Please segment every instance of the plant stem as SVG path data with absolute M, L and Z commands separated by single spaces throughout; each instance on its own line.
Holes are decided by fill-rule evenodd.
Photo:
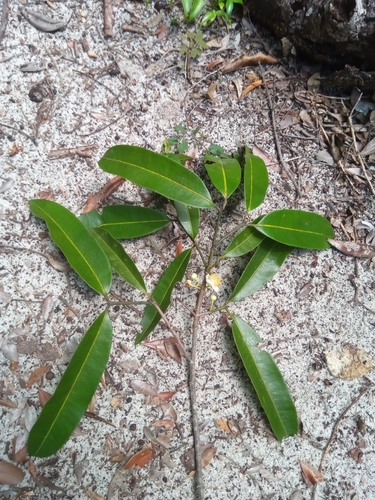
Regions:
M 216 248 L 216 243 L 220 222 L 222 215 L 227 203 L 227 199 L 224 199 L 224 201 L 218 212 L 217 218 L 216 222 L 212 241 L 211 248 L 207 265 L 206 270 L 207 274 L 210 271 L 213 266 L 212 263 L 214 257 L 214 253 Z
M 195 316 L 194 317 L 192 328 L 191 355 L 189 362 L 189 389 L 191 406 L 192 422 L 192 427 L 194 443 L 195 470 L 196 486 L 196 493 L 198 500 L 204 500 L 204 482 L 200 449 L 200 439 L 199 422 L 196 405 L 196 369 L 197 347 L 197 339 L 199 323 L 199 317 L 201 308 L 205 293 L 205 279 L 204 279 L 197 299 Z

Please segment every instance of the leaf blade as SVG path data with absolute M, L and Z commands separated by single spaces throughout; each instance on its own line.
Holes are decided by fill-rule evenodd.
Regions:
M 314 213 L 297 210 L 277 210 L 265 216 L 255 225 L 256 229 L 275 241 L 288 245 L 301 248 L 318 249 L 322 249 L 331 248 L 326 239 L 334 237 L 334 232 L 332 227 L 328 220 L 318 214 Z
M 182 203 L 200 208 L 213 208 L 214 206 L 209 193 L 206 187 L 200 178 L 193 172 L 184 167 L 180 164 L 162 155 L 137 146 L 118 145 L 109 149 L 99 161 L 99 165 L 104 171 L 124 177 L 134 183 L 158 193 L 172 200 L 180 201 Z
M 241 180 L 241 167 L 237 160 L 232 158 L 219 158 L 209 155 L 205 155 L 205 168 L 213 184 L 224 197 L 225 198 L 229 198 L 232 193 L 236 190 Z
M 249 148 L 245 145 L 244 185 L 244 193 L 246 210 L 248 211 L 257 208 L 264 200 L 268 186 L 268 172 L 264 161 L 259 157 L 252 154 Z
M 161 277 L 152 294 L 152 296 L 156 301 L 163 312 L 165 312 L 169 305 L 171 294 L 176 283 L 182 280 L 188 266 L 191 254 L 191 248 L 183 252 L 173 260 Z M 135 343 L 138 344 L 144 340 L 153 330 L 161 319 L 160 315 L 156 308 L 150 304 L 146 306 L 141 322 L 143 329 L 136 337 Z
M 47 200 L 30 200 L 29 205 L 31 212 L 38 217 L 42 218 L 47 224 L 52 239 L 64 254 L 71 266 L 88 285 L 95 290 L 103 295 L 108 294 L 111 285 L 112 275 L 108 259 L 99 245 L 89 231 L 79 219 L 71 212 L 61 205 L 55 202 Z
M 184 204 L 175 201 L 174 204 L 175 209 L 176 209 L 179 221 L 188 235 L 194 240 L 198 234 L 199 230 L 200 220 L 200 213 L 198 208 L 194 207 L 190 207 Z
M 260 233 L 252 226 L 248 226 L 237 235 L 235 237 L 225 250 L 221 257 L 221 258 L 238 257 L 250 252 L 256 248 L 263 240 L 265 236 Z M 253 221 L 253 225 L 260 220 L 261 220 L 263 216 L 261 216 Z
M 272 357 L 268 352 L 259 350 L 256 346 L 261 340 L 258 334 L 244 321 L 238 316 L 231 314 L 233 320 L 232 331 L 237 348 L 241 358 L 262 406 L 266 414 L 272 429 L 279 442 L 285 437 L 298 433 L 298 419 L 296 409 L 287 386 L 278 367 Z
M 103 229 L 97 228 L 92 230 L 92 233 L 106 254 L 109 261 L 113 269 L 128 283 L 135 288 L 147 294 L 147 289 L 143 279 L 135 264 L 131 258 L 126 252 L 120 243 Z
M 286 258 L 292 251 L 293 247 L 288 246 L 266 238 L 260 244 L 243 272 L 228 301 L 236 302 L 246 297 L 255 293 L 264 286 L 264 284 L 271 280 L 283 263 Z
M 66 442 L 78 424 L 89 404 L 97 387 L 108 360 L 111 346 L 112 334 L 112 326 L 107 312 L 102 312 L 90 327 L 80 342 L 53 395 L 44 406 L 40 415 L 30 432 L 28 442 L 29 455 L 41 457 L 49 456 L 57 452 Z
M 102 212 L 102 224 L 98 227 L 108 232 L 111 236 L 118 239 L 127 238 L 135 238 L 147 235 L 160 229 L 170 222 L 169 218 L 160 212 L 156 210 L 144 207 L 125 205 L 114 205 L 105 207 Z

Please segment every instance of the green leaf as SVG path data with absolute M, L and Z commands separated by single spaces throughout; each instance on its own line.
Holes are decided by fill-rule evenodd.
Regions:
M 106 366 L 111 348 L 112 330 L 111 322 L 107 313 L 103 311 L 90 327 L 79 344 L 53 395 L 43 408 L 39 417 L 30 432 L 28 440 L 28 451 L 31 456 L 46 457 L 55 454 L 66 442 L 74 431 L 87 408 L 96 390 Z
M 142 277 L 136 266 L 130 256 L 126 252 L 120 243 L 104 230 L 100 228 L 96 228 L 91 231 L 106 254 L 109 261 L 112 267 L 124 280 L 137 289 L 143 292 L 147 293 L 146 286 Z
M 165 312 L 169 306 L 171 294 L 175 284 L 183 279 L 191 256 L 191 248 L 181 253 L 168 267 L 161 277 L 152 294 L 152 296 L 156 301 L 163 312 Z M 149 304 L 145 309 L 141 324 L 143 328 L 142 332 L 138 333 L 136 337 L 135 344 L 138 344 L 144 340 L 154 329 L 160 320 L 161 316 L 157 310 L 153 305 Z
M 178 202 L 174 202 L 174 206 L 177 212 L 178 218 L 182 226 L 188 235 L 193 239 L 195 239 L 199 231 L 200 219 L 200 213 L 198 208 L 193 207 L 189 207 L 186 205 Z
M 272 430 L 279 441 L 288 436 L 298 433 L 298 419 L 296 409 L 287 386 L 278 367 L 270 354 L 264 351 L 260 351 L 256 346 L 261 340 L 257 333 L 245 322 L 239 317 L 232 314 L 233 323 L 232 330 L 235 342 L 243 363 L 271 426 Z
M 79 216 L 78 219 L 84 224 L 86 228 L 90 230 L 90 229 L 98 227 L 103 223 L 101 216 L 97 210 L 93 210 L 91 211 L 86 213 Z
M 283 263 L 286 258 L 294 248 L 271 240 L 267 238 L 261 242 L 256 251 L 250 260 L 239 280 L 229 300 L 235 302 L 255 293 L 264 286 L 264 284 L 271 280 Z
M 277 210 L 267 215 L 259 222 L 255 225 L 256 229 L 270 238 L 287 245 L 303 248 L 316 249 L 321 249 L 330 248 L 326 238 L 334 238 L 334 231 L 328 220 L 318 214 L 297 210 Z
M 30 200 L 29 206 L 32 213 L 46 221 L 52 239 L 64 254 L 71 266 L 88 285 L 102 295 L 107 295 L 110 289 L 112 277 L 111 267 L 105 254 L 90 232 L 85 226 L 76 216 L 63 206 L 55 202 L 47 200 Z
M 167 157 L 143 148 L 135 146 L 122 145 L 118 145 L 109 149 L 99 161 L 99 165 L 104 171 L 121 176 L 132 182 L 162 195 L 172 200 L 180 201 L 182 203 L 201 208 L 213 208 L 214 206 L 208 191 L 201 179 L 193 172 Z
M 189 156 L 181 153 L 175 154 L 177 153 L 166 153 L 164 156 L 184 166 L 186 162 L 192 160 L 192 157 Z
M 252 226 L 248 226 L 243 230 L 234 238 L 230 244 L 225 250 L 221 257 L 222 258 L 234 257 L 238 257 L 243 255 L 253 250 L 264 240 L 265 236 L 260 233 Z M 253 222 L 255 223 L 264 216 L 260 216 Z
M 244 184 L 244 193 L 246 210 L 252 210 L 259 206 L 264 200 L 268 186 L 268 174 L 266 166 L 262 159 L 252 154 L 247 146 L 245 146 Z
M 143 236 L 155 232 L 170 222 L 169 218 L 160 212 L 156 210 L 144 207 L 121 205 L 105 206 L 102 213 L 102 223 L 100 228 L 105 229 L 109 234 L 115 238 L 134 238 Z
M 204 158 L 205 162 L 205 167 L 210 178 L 213 184 L 225 198 L 228 198 L 237 188 L 241 180 L 241 168 L 237 160 L 230 158 L 226 159 L 218 158 L 206 154 Z M 213 163 L 206 163 L 211 162 Z
M 189 13 L 192 3 L 192 0 L 182 0 L 182 3 L 184 12 L 184 16 L 187 20 Z M 175 128 L 176 130 L 176 127 Z

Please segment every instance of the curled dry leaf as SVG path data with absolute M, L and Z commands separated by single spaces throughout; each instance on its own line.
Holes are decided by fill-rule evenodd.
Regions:
M 216 424 L 222 429 L 226 432 L 230 434 L 231 434 L 231 430 L 228 424 L 228 422 L 220 418 L 220 419 L 217 420 Z
M 36 368 L 29 377 L 27 384 L 27 388 L 30 388 L 33 384 L 41 379 L 43 375 L 49 371 L 50 369 L 50 365 L 47 365 Z
M 261 64 L 275 64 L 279 61 L 273 57 L 259 52 L 257 54 L 250 56 L 244 55 L 228 63 L 222 68 L 222 72 L 225 73 L 235 71 L 245 66 Z
M 324 479 L 320 471 L 315 467 L 309 463 L 308 462 L 300 461 L 300 464 L 304 475 L 306 479 L 310 484 L 314 485 L 318 483 L 323 481 Z
M 85 207 L 82 213 L 86 213 L 101 207 L 103 202 L 121 186 L 126 180 L 118 175 L 110 180 L 107 184 L 96 193 L 89 196 Z
M 359 243 L 351 241 L 341 241 L 332 239 L 328 239 L 328 242 L 335 248 L 346 255 L 361 258 L 371 258 L 375 257 L 375 246 L 363 243 Z
M 122 469 L 127 470 L 133 467 L 140 468 L 141 468 L 148 464 L 154 457 L 154 453 L 152 447 L 149 447 L 136 453 L 125 465 Z
M 135 392 L 143 394 L 147 396 L 156 396 L 157 392 L 156 388 L 152 386 L 143 380 L 134 379 L 130 381 L 130 385 Z
M 13 485 L 20 484 L 23 480 L 25 475 L 23 471 L 18 467 L 11 463 L 3 460 L 0 460 L 0 484 Z
M 182 241 L 180 240 L 179 239 L 176 245 L 175 257 L 178 257 L 182 252 Z
M 181 352 L 179 347 L 175 340 L 176 339 L 165 339 L 164 344 L 165 350 L 169 356 L 171 358 L 178 363 L 181 364 Z
M 332 375 L 347 380 L 351 380 L 365 376 L 372 370 L 372 358 L 367 352 L 360 348 L 348 345 L 343 347 L 340 351 L 326 351 L 325 354 L 328 368 Z
M 263 84 L 263 80 L 260 79 L 252 83 L 247 87 L 245 89 L 242 93 L 240 97 L 240 101 L 242 99 L 250 92 L 254 89 Z
M 51 266 L 56 270 L 60 272 L 67 273 L 72 271 L 72 270 L 71 266 L 67 263 L 62 262 L 55 260 L 52 256 L 48 255 L 47 258 Z
M 222 58 L 220 58 L 213 61 L 207 66 L 207 70 L 210 71 L 212 71 L 216 66 L 225 62 L 226 61 Z

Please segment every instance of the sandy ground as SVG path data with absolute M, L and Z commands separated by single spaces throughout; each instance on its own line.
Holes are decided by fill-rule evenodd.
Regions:
M 232 152 L 245 144 L 259 147 L 273 159 L 277 158 L 265 90 L 258 88 L 239 101 L 232 80 L 237 77 L 244 87 L 249 67 L 232 74 L 215 73 L 206 79 L 208 64 L 219 57 L 228 60 L 264 49 L 260 40 L 237 23 L 230 31 L 216 24 L 204 39 L 229 37 L 230 43 L 224 51 L 213 47 L 194 60 L 190 82 L 184 76 L 184 59 L 179 53 L 184 25 L 180 5 L 161 12 L 170 33 L 158 42 L 157 27 L 146 27 L 158 12 L 140 3 L 114 1 L 114 39 L 103 40 L 102 2 L 57 2 L 55 11 L 40 1 L 28 7 L 69 22 L 66 29 L 51 34 L 36 30 L 19 12 L 24 2 L 11 1 L 8 26 L 0 51 L 0 170 L 1 174 L 0 321 L 0 386 L 3 400 L 11 400 L 16 408 L 0 407 L 0 459 L 13 461 L 12 442 L 20 449 L 40 409 L 36 385 L 27 388 L 28 375 L 36 368 L 50 363 L 50 375 L 41 382 L 41 388 L 52 393 L 75 346 L 105 303 L 76 276 L 59 272 L 46 259 L 64 260 L 49 239 L 44 222 L 29 215 L 28 199 L 48 195 L 80 215 L 89 195 L 99 190 L 110 177 L 97 167 L 97 161 L 111 145 L 125 143 L 160 151 L 163 140 L 174 134 L 173 126 L 183 123 L 188 129 L 187 140 L 200 156 L 212 142 Z M 312 494 L 301 473 L 300 460 L 317 466 L 339 416 L 365 388 L 371 388 L 340 421 L 322 468 L 324 481 L 317 486 L 316 499 L 375 499 L 375 425 L 371 381 L 362 377 L 347 381 L 328 372 L 324 352 L 350 345 L 374 354 L 375 297 L 374 292 L 374 263 L 369 259 L 356 260 L 333 249 L 319 252 L 294 251 L 272 282 L 254 296 L 235 305 L 232 310 L 250 323 L 264 340 L 263 347 L 273 354 L 291 391 L 303 425 L 300 435 L 277 442 L 273 437 L 237 355 L 224 318 L 202 320 L 199 339 L 198 408 L 203 440 L 217 448 L 216 456 L 204 470 L 207 499 L 310 499 Z M 191 423 L 186 367 L 133 343 L 141 317 L 136 311 L 117 308 L 111 314 L 114 327 L 114 340 L 105 383 L 98 388 L 94 412 L 115 426 L 85 417 L 74 435 L 55 457 L 34 460 L 38 476 L 37 484 L 30 475 L 27 463 L 19 465 L 25 472 L 24 481 L 15 487 L 0 486 L 0 498 L 74 499 L 99 498 L 194 498 L 194 483 L 179 459 L 192 446 Z M 366 184 L 355 179 L 356 195 L 338 168 L 316 160 L 316 154 L 325 147 L 311 113 L 311 127 L 298 120 L 279 130 L 283 152 L 303 195 L 297 199 L 291 181 L 270 161 L 270 193 L 257 214 L 280 208 L 296 208 L 315 211 L 327 217 L 336 226 L 338 238 L 345 239 L 340 223 L 353 235 L 353 221 L 374 221 L 373 205 Z M 180 433 L 174 431 L 168 450 L 141 470 L 123 471 L 110 458 L 116 453 L 134 453 L 147 446 L 151 425 L 164 414 L 159 406 L 147 404 L 146 397 L 130 388 L 132 379 L 150 381 L 162 391 L 177 391 L 170 403 L 177 413 Z M 174 245 L 158 250 L 168 239 L 166 232 L 157 237 L 125 244 L 151 287 L 174 254 Z M 304 94 L 307 84 L 284 67 L 266 67 L 268 77 L 276 81 L 276 116 L 279 123 L 289 112 L 312 111 L 311 105 L 295 98 Z M 189 348 L 190 316 L 177 299 L 192 303 L 192 291 L 178 286 L 169 314 Z M 226 261 L 220 271 L 224 284 L 220 298 L 225 298 L 247 260 Z M 91 157 L 74 156 L 52 159 L 50 151 L 94 144 Z M 107 203 L 140 200 L 140 191 L 126 182 Z M 216 424 L 219 419 L 236 423 L 242 432 L 230 435 Z M 213 234 L 207 214 L 202 216 L 202 246 Z M 241 203 L 225 215 L 229 227 L 235 226 Z M 123 297 L 129 297 L 131 290 L 115 279 L 114 290 Z M 212 81 L 217 83 L 215 103 L 205 95 Z M 123 23 L 142 29 L 142 33 L 122 32 Z M 194 257 L 189 272 L 199 272 L 198 258 Z M 171 17 L 182 21 L 178 27 L 170 27 Z M 166 335 L 159 327 L 151 338 Z M 199 141 L 190 133 L 199 126 Z M 359 231 L 362 242 L 367 232 Z

